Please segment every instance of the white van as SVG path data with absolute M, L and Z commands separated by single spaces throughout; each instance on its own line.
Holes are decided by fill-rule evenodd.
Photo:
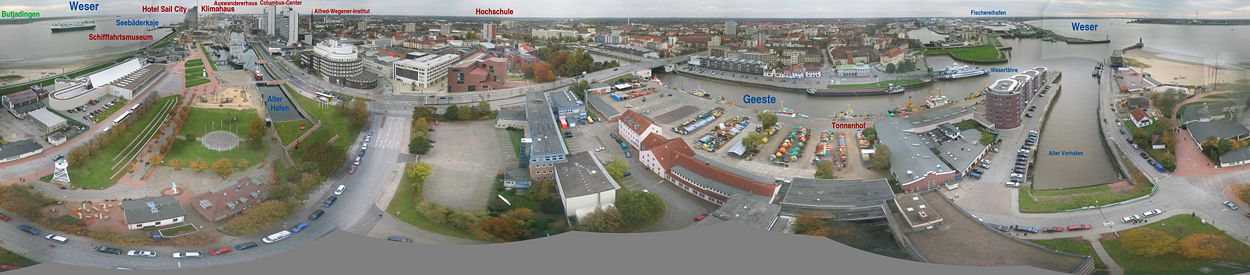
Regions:
M 50 235 L 45 236 L 45 239 L 63 244 L 67 243 L 68 239 L 66 237 L 54 234 L 50 234 Z
M 269 244 L 277 242 L 285 239 L 291 236 L 292 234 L 290 231 L 284 230 L 283 231 L 272 234 L 262 239 L 263 243 Z

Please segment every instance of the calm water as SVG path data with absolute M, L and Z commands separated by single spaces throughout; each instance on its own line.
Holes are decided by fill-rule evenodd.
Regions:
M 179 21 L 183 18 L 179 16 L 134 16 L 83 18 L 54 21 L 39 21 L 26 24 L 0 24 L 0 33 L 4 34 L 4 39 L 0 39 L 0 68 L 18 68 L 30 66 L 48 67 L 105 57 L 137 49 L 155 42 L 172 31 L 168 29 L 160 29 L 148 31 L 149 27 L 133 26 L 116 26 L 115 19 L 148 19 L 157 20 L 163 25 Z M 133 35 L 148 34 L 154 36 L 152 41 L 93 41 L 88 39 L 89 34 L 107 34 L 129 34 Z M 52 33 L 49 28 L 54 24 L 76 21 L 93 21 L 97 24 L 95 30 L 86 30 Z

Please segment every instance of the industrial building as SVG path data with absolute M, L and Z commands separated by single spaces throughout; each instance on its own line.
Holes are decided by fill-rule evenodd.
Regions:
M 621 186 L 610 176 L 593 152 L 587 151 L 573 154 L 568 156 L 568 161 L 556 164 L 555 169 L 557 173 L 556 182 L 559 188 L 559 193 L 564 205 L 566 217 L 575 217 L 579 220 L 591 213 L 614 206 L 617 191 Z
M 765 203 L 774 203 L 782 186 L 773 180 L 764 178 L 732 166 L 720 163 L 695 153 L 682 139 L 666 139 L 658 135 L 647 138 L 646 149 L 640 150 L 639 159 L 646 168 L 695 196 L 718 205 L 723 205 L 732 195 L 739 195 Z
M 0 145 L 0 163 L 7 162 L 35 155 L 43 152 L 43 146 L 34 140 L 27 139 L 27 140 L 12 141 Z
M 946 184 L 953 184 L 958 177 L 959 173 L 951 168 L 937 156 L 933 152 L 925 143 L 920 136 L 913 132 L 908 121 L 898 118 L 889 117 L 877 120 L 874 124 L 880 144 L 886 145 L 889 150 L 891 163 L 890 171 L 904 192 L 918 192 L 933 189 Z
M 526 127 L 525 138 L 521 141 L 528 144 L 528 160 L 531 179 L 535 181 L 551 181 L 555 179 L 555 164 L 566 162 L 568 154 L 567 148 L 559 130 L 552 108 L 544 93 L 540 91 L 534 91 L 527 94 L 526 101 L 526 118 L 528 122 Z
M 91 100 L 98 99 L 104 95 L 110 95 L 129 100 L 134 98 L 135 93 L 156 80 L 165 70 L 165 65 L 155 64 L 143 64 L 139 59 L 135 58 L 83 78 L 69 79 L 59 79 L 51 86 L 48 104 L 51 109 L 63 111 L 86 105 Z
M 0 106 L 2 106 L 11 113 L 14 117 L 21 118 L 25 118 L 29 112 L 44 108 L 47 106 L 40 101 L 37 93 L 34 90 L 28 89 L 6 95 L 0 96 Z

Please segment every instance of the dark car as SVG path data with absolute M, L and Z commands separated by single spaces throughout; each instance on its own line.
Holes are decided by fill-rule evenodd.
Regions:
M 240 244 L 234 246 L 235 250 L 239 250 L 240 251 L 257 247 L 258 245 L 257 243 L 253 242 L 249 242 Z
M 1015 228 L 1016 231 L 1019 231 L 1029 233 L 1036 233 L 1040 232 L 1037 227 L 1033 226 L 1023 225 L 1017 225 Z
M 1149 156 L 1144 152 L 1139 153 L 1139 155 L 1144 159 L 1149 159 Z
M 104 253 L 117 255 L 121 255 L 125 252 L 121 249 L 111 247 L 103 246 L 97 246 L 93 248 L 94 251 Z
M 314 211 L 309 215 L 308 219 L 311 220 L 316 220 L 320 218 L 325 212 L 322 210 L 319 209 Z
M 406 237 L 398 236 L 390 236 L 386 239 L 388 240 L 396 242 L 405 243 L 410 243 L 413 241 L 412 240 Z
M 614 133 L 610 133 L 610 136 L 611 138 L 619 140 L 619 136 L 618 135 Z
M 991 223 L 987 223 L 986 225 L 991 228 L 1002 232 L 1006 232 L 1010 231 L 1010 228 L 1006 226 Z
M 330 196 L 324 201 L 322 206 L 325 208 L 329 208 L 330 207 L 334 204 L 338 197 L 336 196 Z
M 41 234 L 40 230 L 38 230 L 38 229 L 28 225 L 23 224 L 18 226 L 19 230 L 20 230 L 29 234 L 37 236 Z

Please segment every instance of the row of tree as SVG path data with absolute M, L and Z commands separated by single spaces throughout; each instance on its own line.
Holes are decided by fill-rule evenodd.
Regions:
M 247 169 L 251 164 L 249 160 L 239 158 L 236 162 L 226 158 L 221 158 L 211 164 L 203 160 L 195 160 L 189 161 L 184 165 L 198 173 L 210 169 L 224 179 L 237 170 L 240 171 Z M 166 164 L 175 170 L 181 171 L 184 166 L 181 160 L 174 159 Z M 158 155 L 153 155 L 149 160 L 154 163 L 159 163 L 162 158 Z
M 915 61 L 904 59 L 903 61 L 896 63 L 898 64 L 893 63 L 889 63 L 886 65 L 885 72 L 888 73 L 908 73 L 916 70 L 916 66 Z
M 570 50 L 558 45 L 542 48 L 537 51 L 537 56 L 543 61 L 551 67 L 556 76 L 570 77 L 583 74 L 585 72 L 592 72 L 612 68 L 619 67 L 619 62 L 614 60 L 603 62 L 595 62 L 590 54 L 581 49 Z

